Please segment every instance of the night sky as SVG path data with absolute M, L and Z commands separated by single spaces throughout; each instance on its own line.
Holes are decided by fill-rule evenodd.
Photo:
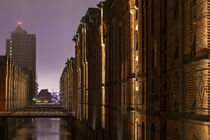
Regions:
M 80 20 L 85 14 L 89 6 L 90 7 L 96 7 L 100 0 L 0 0 L 0 55 L 5 55 L 5 40 L 10 37 L 10 33 L 16 29 L 17 23 L 20 18 L 24 24 L 22 26 L 28 33 L 37 35 L 37 74 L 39 89 L 49 89 L 49 91 L 55 90 L 59 91 L 59 82 L 61 74 L 66 62 L 67 58 L 74 57 L 74 49 L 75 45 L 72 39 L 77 30 Z

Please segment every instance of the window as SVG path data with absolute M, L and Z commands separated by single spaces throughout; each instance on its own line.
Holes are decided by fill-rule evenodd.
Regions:
M 193 0 L 193 6 L 196 6 L 196 0 Z
M 156 67 L 155 66 L 155 51 L 153 47 L 152 52 L 152 68 Z
M 175 39 L 176 43 L 176 47 L 174 57 L 174 59 L 177 59 L 179 55 L 179 38 L 177 37 L 176 41 Z
M 164 71 L 162 72 L 167 73 L 167 54 L 165 54 L 164 57 Z
M 167 111 L 167 97 L 168 96 L 164 95 L 164 111 Z
M 196 55 L 196 31 L 193 39 L 193 44 L 191 52 L 191 55 L 192 57 Z
M 155 140 L 155 127 L 153 123 L 152 122 L 151 129 L 151 140 Z
M 167 140 L 167 127 L 168 126 L 164 125 L 163 130 L 163 134 L 162 137 L 163 135 L 163 140 Z
M 136 20 L 138 20 L 138 8 L 136 11 Z M 134 1 L 136 2 L 136 7 L 137 9 L 139 5 L 138 0 Z
M 138 46 L 138 34 L 136 30 L 135 33 L 135 47 L 137 51 L 139 47 Z
M 175 133 L 175 140 L 180 140 L 179 135 L 178 129 L 176 127 L 175 131 L 174 135 Z
M 144 73 L 145 69 L 145 64 L 144 59 L 145 55 L 144 48 L 142 51 L 142 73 Z M 143 46 L 141 47 L 143 48 Z
M 177 19 L 178 15 L 178 0 L 174 0 L 174 19 Z
M 152 68 L 155 68 L 157 63 L 157 42 L 155 39 L 154 43 L 154 47 L 152 49 Z
M 145 1 L 142 0 L 141 3 L 141 17 L 142 23 L 140 29 L 141 27 L 142 33 L 141 31 L 142 36 L 141 34 L 142 43 L 141 41 L 142 45 L 141 44 L 142 52 L 142 62 L 141 60 L 142 64 L 142 74 L 145 70 L 145 65 L 144 64 L 145 60 L 144 62 L 145 52 L 144 48 L 145 46 L 145 11 L 144 13 L 145 8 L 144 10 L 145 5 Z
M 143 121 L 142 124 L 142 140 L 145 140 L 145 125 Z
M 191 18 L 193 18 L 193 21 L 191 23 L 191 30 L 194 31 L 194 34 L 190 36 L 193 38 L 192 41 L 191 58 L 192 57 L 196 56 L 196 49 L 197 39 L 196 41 L 197 37 L 196 35 L 197 27 L 197 23 L 196 25 L 197 20 L 195 19 L 197 19 L 196 14 L 197 13 L 196 10 L 196 0 L 193 0 L 192 6 L 191 9 Z
M 165 81 L 164 84 L 164 91 L 167 92 L 167 81 Z
M 155 93 L 155 81 L 156 80 L 152 79 L 152 85 L 151 83 L 152 87 L 152 94 Z
M 154 15 L 155 17 L 154 12 L 154 0 L 151 0 L 151 32 L 154 33 Z
M 163 30 L 164 34 L 167 34 L 167 0 L 164 0 L 164 23 L 163 21 L 164 25 Z
M 142 82 L 142 104 L 144 104 L 145 92 L 144 82 Z

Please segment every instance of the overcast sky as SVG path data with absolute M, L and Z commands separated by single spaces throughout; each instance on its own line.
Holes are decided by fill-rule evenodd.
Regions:
M 37 35 L 37 74 L 39 89 L 49 89 L 50 92 L 53 89 L 59 91 L 59 80 L 67 58 L 74 57 L 74 49 L 75 45 L 72 39 L 76 31 L 79 24 L 80 20 L 85 14 L 89 6 L 90 7 L 96 7 L 100 0 L 0 0 L 0 55 L 5 55 L 5 40 L 10 37 L 10 33 L 15 30 L 18 20 L 21 19 L 23 23 L 22 27 L 29 33 Z

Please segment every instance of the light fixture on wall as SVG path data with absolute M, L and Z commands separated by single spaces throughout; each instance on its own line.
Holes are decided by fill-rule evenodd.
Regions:
M 131 9 L 130 11 L 130 15 L 131 13 L 132 15 L 135 14 L 136 10 L 135 9 Z

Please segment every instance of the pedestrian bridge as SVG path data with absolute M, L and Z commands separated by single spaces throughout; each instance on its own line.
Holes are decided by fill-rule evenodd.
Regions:
M 0 115 L 1 117 L 14 118 L 46 118 L 44 117 L 49 118 L 66 118 L 71 117 L 71 113 L 64 110 L 65 109 L 61 106 L 31 106 L 24 108 L 10 113 L 6 113 L 2 115 Z

